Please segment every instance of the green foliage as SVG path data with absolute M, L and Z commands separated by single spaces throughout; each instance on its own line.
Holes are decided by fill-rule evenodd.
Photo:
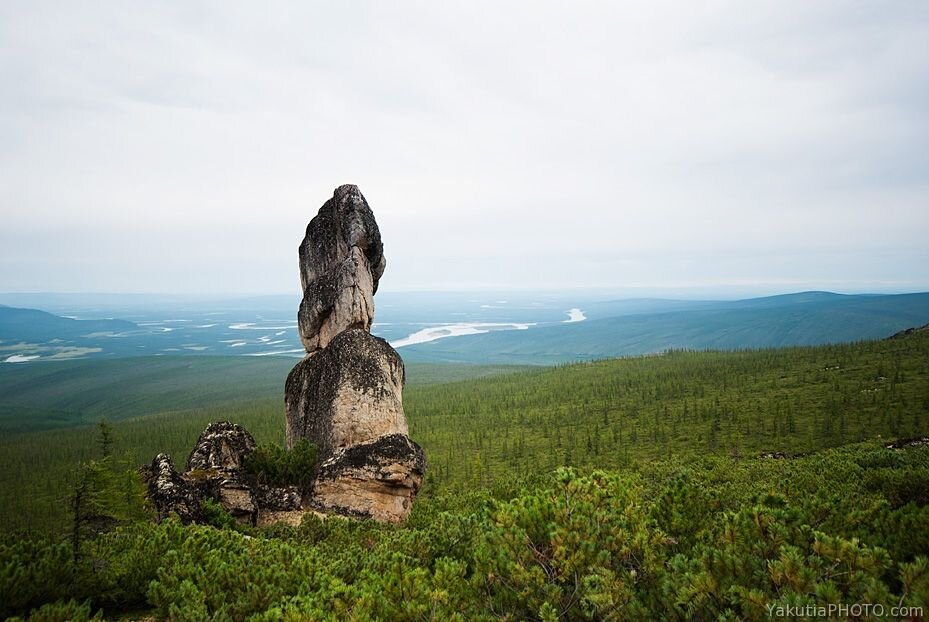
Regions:
M 490 609 L 513 619 L 543 618 L 605 620 L 634 618 L 645 614 L 636 592 L 649 588 L 660 572 L 666 538 L 652 526 L 641 499 L 641 490 L 631 480 L 597 471 L 587 477 L 578 477 L 571 469 L 560 469 L 556 475 L 556 486 L 495 505 L 478 536 L 474 557 L 475 582 L 486 596 Z
M 929 459 L 929 447 L 893 452 L 874 442 L 830 450 L 791 460 L 707 458 L 683 466 L 675 459 L 620 473 L 568 469 L 463 493 L 439 493 L 420 500 L 406 524 L 397 526 L 308 515 L 299 527 L 280 526 L 247 534 L 204 526 L 184 526 L 172 518 L 157 525 L 144 521 L 118 527 L 87 542 L 80 562 L 72 567 L 67 548 L 47 541 L 12 540 L 0 548 L 1 593 L 10 613 L 25 612 L 46 600 L 74 600 L 111 612 L 153 608 L 156 615 L 174 620 L 225 619 L 344 620 L 510 620 L 767 619 L 767 606 L 866 602 L 923 607 L 929 600 L 929 506 L 912 503 L 897 507 L 863 481 L 861 464 L 879 464 L 886 455 L 913 468 Z M 905 525 L 905 543 L 888 536 Z
M 660 355 L 577 364 L 465 382 L 424 387 L 403 395 L 412 435 L 425 449 L 430 460 L 430 480 L 433 485 L 458 487 L 564 465 L 622 469 L 632 463 L 673 458 L 688 461 L 707 454 L 749 456 L 776 451 L 792 455 L 869 439 L 919 436 L 929 431 L 929 330 L 898 339 L 824 346 L 729 352 L 670 351 Z
M 90 603 L 78 603 L 72 599 L 70 601 L 62 603 L 51 603 L 43 605 L 37 609 L 31 611 L 27 618 L 27 622 L 87 622 L 93 620 L 103 620 L 102 612 L 98 611 L 94 616 L 91 611 Z M 19 620 L 22 618 L 13 618 L 12 620 Z
M 132 465 L 128 455 L 118 459 L 112 454 L 114 439 L 111 427 L 102 421 L 99 423 L 97 445 L 101 448 L 102 458 L 82 463 L 78 468 L 76 481 L 71 498 L 71 535 L 72 551 L 76 560 L 79 555 L 81 542 L 85 539 L 118 524 L 147 518 L 145 487 L 138 472 Z
M 67 544 L 44 539 L 29 539 L 9 535 L 0 541 L 0 618 L 5 618 L 18 612 L 25 612 L 46 602 L 54 602 L 69 597 L 73 577 L 72 550 Z
M 109 517 L 107 531 L 85 529 L 78 559 L 52 537 L 0 538 L 0 615 L 26 615 L 47 603 L 80 619 L 101 608 L 109 615 L 142 610 L 171 620 L 510 620 L 769 619 L 769 607 L 859 603 L 929 607 L 929 447 L 887 450 L 883 437 L 926 435 L 929 398 L 929 335 L 918 333 L 904 339 L 842 346 L 734 353 L 674 353 L 641 359 L 608 361 L 409 390 L 404 398 L 414 438 L 424 444 L 432 470 L 409 519 L 401 526 L 306 515 L 301 525 L 241 530 L 143 521 L 128 499 L 130 463 L 116 453 L 90 460 L 95 441 L 86 431 L 71 432 L 87 463 L 78 473 L 91 514 Z M 144 461 L 165 447 L 184 455 L 208 419 L 232 418 L 248 427 L 263 445 L 248 468 L 268 482 L 284 482 L 311 463 L 309 446 L 288 454 L 281 447 L 279 401 L 235 412 L 204 410 L 187 417 L 165 415 L 113 426 L 125 443 L 139 443 Z M 64 461 L 37 448 L 45 433 L 21 442 L 38 451 L 37 468 Z M 208 506 L 214 525 L 229 526 L 228 515 Z M 760 458 L 760 451 L 784 451 L 788 458 Z M 52 467 L 44 477 L 62 476 Z
M 259 482 L 273 486 L 296 486 L 305 491 L 314 478 L 316 467 L 316 447 L 305 440 L 300 440 L 289 450 L 283 448 L 279 445 L 274 443 L 260 445 L 245 458 L 245 471 L 256 478 Z
M 205 523 L 219 529 L 234 529 L 236 525 L 236 519 L 218 503 L 209 498 L 204 498 L 201 503 Z

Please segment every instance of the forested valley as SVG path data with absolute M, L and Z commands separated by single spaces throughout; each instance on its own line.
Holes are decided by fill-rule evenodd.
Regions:
M 768 619 L 777 607 L 872 605 L 860 618 L 920 617 L 929 603 L 929 333 L 924 329 L 884 340 L 829 346 L 724 352 L 671 351 L 658 355 L 536 369 L 469 380 L 411 386 L 404 397 L 412 435 L 425 448 L 429 463 L 427 479 L 409 519 L 399 526 L 308 515 L 299 526 L 252 527 L 236 523 L 215 507 L 208 525 L 184 526 L 171 518 L 157 525 L 146 510 L 135 469 L 165 447 L 180 461 L 206 423 L 221 418 L 246 425 L 266 449 L 283 445 L 283 426 L 278 399 L 149 415 L 108 425 L 8 435 L 2 442 L 3 538 L 0 544 L 0 614 L 38 620 L 126 619 L 217 620 L 511 620 Z M 83 490 L 85 507 L 96 520 L 75 520 L 74 499 Z

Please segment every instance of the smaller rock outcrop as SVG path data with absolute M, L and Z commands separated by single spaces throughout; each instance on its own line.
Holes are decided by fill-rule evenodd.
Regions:
M 909 438 L 899 439 L 891 443 L 885 445 L 886 449 L 898 450 L 916 447 L 929 446 L 929 437 L 913 437 Z
M 148 494 L 160 520 L 174 512 L 184 523 L 205 521 L 203 502 L 207 499 L 214 501 L 240 522 L 256 524 L 263 514 L 300 510 L 302 503 L 301 493 L 294 487 L 273 487 L 260 482 L 245 470 L 245 458 L 257 447 L 254 438 L 241 426 L 227 422 L 210 423 L 199 438 L 187 461 L 188 470 L 181 475 L 176 471 L 169 456 L 160 453 L 150 466 L 142 470 L 148 489 Z
M 256 449 L 256 443 L 253 437 L 240 425 L 228 422 L 215 422 L 209 424 L 207 428 L 201 433 L 196 444 L 187 461 L 188 472 L 196 469 L 233 471 L 243 468 L 244 457 Z
M 150 466 L 141 468 L 142 476 L 147 485 L 148 496 L 157 513 L 158 521 L 163 520 L 171 513 L 175 513 L 184 523 L 199 522 L 203 521 L 203 515 L 200 496 L 194 487 L 178 474 L 170 457 L 166 454 L 160 453 L 155 457 Z
M 425 455 L 421 447 L 403 434 L 391 434 L 366 443 L 357 444 L 341 450 L 319 467 L 310 504 L 321 511 L 391 522 L 401 522 L 410 512 L 413 500 L 422 484 L 426 465 Z

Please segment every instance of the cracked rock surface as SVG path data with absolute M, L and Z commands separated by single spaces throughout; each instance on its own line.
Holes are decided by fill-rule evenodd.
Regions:
M 336 335 L 349 328 L 370 329 L 374 315 L 373 297 L 386 266 L 380 233 L 372 212 L 357 186 L 344 184 L 335 190 L 332 198 L 327 201 L 308 225 L 304 239 L 299 248 L 299 264 L 303 298 L 299 308 L 298 325 L 301 339 L 307 352 L 313 353 L 327 346 Z
M 301 493 L 294 487 L 272 487 L 257 481 L 246 473 L 244 466 L 246 456 L 257 448 L 253 437 L 241 426 L 227 422 L 213 422 L 201 434 L 187 461 L 188 470 L 182 474 L 177 472 L 168 454 L 158 454 L 151 465 L 142 469 L 142 474 L 148 488 L 148 496 L 161 520 L 174 513 L 185 523 L 204 522 L 203 502 L 208 499 L 217 503 L 240 522 L 256 524 L 263 514 L 299 510 L 302 505 Z
M 303 438 L 316 445 L 319 465 L 309 505 L 321 510 L 388 521 L 401 521 L 408 515 L 427 466 L 423 450 L 410 440 L 402 403 L 405 369 L 399 354 L 384 340 L 369 334 L 374 317 L 373 298 L 386 266 L 380 233 L 370 207 L 356 185 L 340 185 L 309 224 L 298 254 L 303 295 L 298 314 L 298 326 L 308 356 L 292 369 L 285 384 L 286 437 L 289 448 Z

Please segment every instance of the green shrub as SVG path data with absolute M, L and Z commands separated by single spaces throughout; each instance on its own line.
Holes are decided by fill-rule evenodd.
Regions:
M 15 535 L 9 535 L 0 541 L 0 618 L 28 611 L 45 603 L 68 598 L 71 593 L 74 576 L 74 566 L 72 562 L 72 551 L 67 544 L 54 542 L 50 540 L 22 538 Z
M 25 539 L 0 542 L 0 599 L 6 615 L 23 615 L 45 603 L 60 603 L 43 609 L 42 616 L 72 611 L 76 620 L 101 607 L 111 616 L 123 611 L 153 610 L 155 616 L 173 620 L 506 620 L 769 619 L 768 608 L 783 605 L 873 603 L 926 607 L 929 601 L 929 507 L 910 503 L 896 508 L 878 491 L 868 490 L 860 465 L 876 447 L 876 442 L 789 460 L 700 459 L 682 467 L 680 461 L 653 462 L 637 471 L 613 472 L 560 469 L 553 475 L 514 480 L 494 488 L 441 492 L 419 499 L 410 519 L 403 526 L 307 515 L 300 526 L 250 530 L 247 536 L 234 530 L 182 524 L 175 519 L 122 525 L 88 540 L 76 567 L 66 545 Z M 897 467 L 921 472 L 929 447 L 895 460 Z
M 289 450 L 283 448 L 275 443 L 260 445 L 246 457 L 244 466 L 247 473 L 261 483 L 273 486 L 296 486 L 305 491 L 314 478 L 316 466 L 316 447 L 305 440 L 300 440 Z
M 28 622 L 87 622 L 93 620 L 103 620 L 102 612 L 98 611 L 94 616 L 92 614 L 90 603 L 86 602 L 82 604 L 70 599 L 70 602 L 46 604 L 31 612 L 27 618 Z
M 234 517 L 224 508 L 217 502 L 209 498 L 204 498 L 201 503 L 202 509 L 206 524 L 210 525 L 219 529 L 234 529 L 237 523 Z

